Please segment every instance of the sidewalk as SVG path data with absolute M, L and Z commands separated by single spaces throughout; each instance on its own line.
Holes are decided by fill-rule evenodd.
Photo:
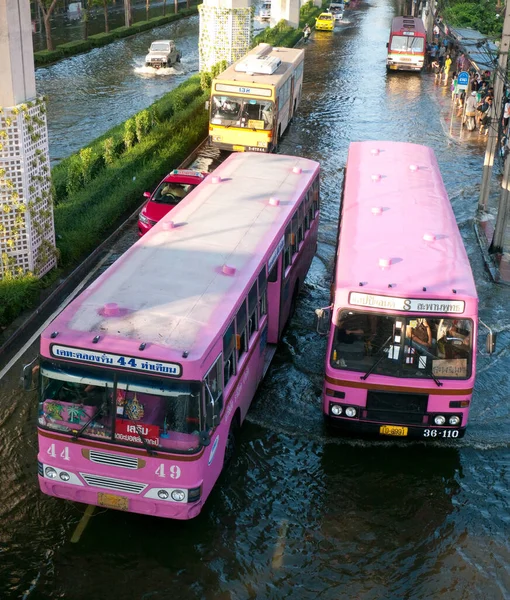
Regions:
M 496 182 L 498 170 L 498 163 L 496 159 L 492 175 L 492 191 L 490 195 L 486 212 L 478 211 L 474 217 L 474 227 L 486 266 L 493 280 L 498 283 L 510 285 L 510 220 L 507 224 L 503 246 L 505 251 L 501 254 L 493 254 L 489 253 L 495 227 L 499 201 L 502 187 Z M 455 142 L 476 147 L 480 153 L 481 163 L 483 163 L 487 141 L 487 137 L 478 133 L 478 131 L 469 132 L 462 124 L 461 117 L 457 117 L 457 109 L 453 107 L 449 81 L 447 86 L 441 85 L 433 85 L 437 91 L 436 98 L 440 108 L 441 118 L 444 124 L 446 134 Z M 423 75 L 433 78 L 433 74 L 425 73 Z

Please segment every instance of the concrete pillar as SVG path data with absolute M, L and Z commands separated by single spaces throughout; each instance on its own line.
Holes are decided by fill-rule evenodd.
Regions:
M 32 36 L 32 27 L 29 0 L 0 0 L 0 106 L 11 106 L 22 102 L 29 98 L 34 98 L 36 94 Z
M 252 35 L 252 9 L 250 5 L 250 0 L 204 0 L 203 4 L 199 5 L 200 24 L 199 37 L 199 71 L 210 71 L 213 66 L 224 59 L 229 65 L 243 56 L 250 50 Z
M 32 36 L 29 0 L 0 0 L 0 230 L 0 279 L 14 278 L 30 271 L 40 277 L 56 265 L 56 258 L 51 189 L 45 101 L 36 97 Z
M 286 21 L 288 25 L 295 28 L 299 27 L 300 7 L 300 0 L 272 0 L 271 7 L 271 17 L 270 24 L 272 28 L 282 19 Z

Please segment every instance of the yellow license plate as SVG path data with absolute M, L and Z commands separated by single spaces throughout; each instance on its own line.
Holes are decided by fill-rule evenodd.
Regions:
M 111 494 L 99 492 L 98 495 L 98 504 L 104 507 L 128 511 L 128 498 Z
M 242 152 L 244 152 L 246 147 L 238 145 L 234 145 L 233 147 L 233 151 Z
M 408 428 L 404 427 L 396 426 L 386 425 L 380 427 L 380 435 L 399 436 L 407 436 L 408 432 Z

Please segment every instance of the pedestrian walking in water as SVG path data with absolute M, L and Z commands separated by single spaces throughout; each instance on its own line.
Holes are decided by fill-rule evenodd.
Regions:
M 434 59 L 431 66 L 432 66 L 432 70 L 434 74 L 435 78 L 435 83 L 439 83 L 440 82 L 441 74 L 441 66 L 438 61 L 437 59 Z
M 446 58 L 444 65 L 444 85 L 447 85 L 448 81 L 449 73 L 452 61 L 449 54 L 448 55 L 447 53 Z

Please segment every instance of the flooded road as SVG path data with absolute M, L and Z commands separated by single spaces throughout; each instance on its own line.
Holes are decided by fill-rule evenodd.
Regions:
M 198 47 L 199 19 L 198 14 L 112 43 L 89 52 L 65 59 L 46 67 L 36 69 L 36 86 L 38 94 L 47 96 L 48 127 L 50 159 L 54 164 L 85 146 L 107 131 L 150 105 L 163 95 L 176 87 L 193 74 L 198 72 L 199 64 Z M 181 62 L 170 68 L 158 70 L 144 67 L 145 56 L 152 41 L 158 39 L 173 39 L 182 57 Z M 267 23 L 254 20 L 253 28 L 255 33 L 266 27 Z
M 242 431 L 240 449 L 228 473 L 222 476 L 201 515 L 191 522 L 174 522 L 97 509 L 78 543 L 69 541 L 86 507 L 40 495 L 37 482 L 36 398 L 17 389 L 18 372 L 13 369 L 0 383 L 0 452 L 5 480 L 0 492 L 0 597 L 40 599 L 225 599 L 317 599 L 442 598 L 447 599 L 510 598 L 510 451 L 510 346 L 508 289 L 494 285 L 486 273 L 473 230 L 483 155 L 478 137 L 460 144 L 450 133 L 443 108 L 447 92 L 436 88 L 431 75 L 385 74 L 385 43 L 394 9 L 386 0 L 372 0 L 346 12 L 346 22 L 333 33 L 315 33 L 307 48 L 303 97 L 300 111 L 283 140 L 280 151 L 320 160 L 322 167 L 322 209 L 319 248 L 290 328 L 256 397 Z M 490 359 L 481 351 L 470 422 L 465 438 L 449 445 L 335 438 L 323 430 L 320 399 L 325 343 L 313 330 L 313 309 L 328 304 L 341 184 L 350 140 L 385 139 L 424 143 L 434 147 L 471 261 L 480 299 L 480 318 L 499 332 L 497 354 Z

